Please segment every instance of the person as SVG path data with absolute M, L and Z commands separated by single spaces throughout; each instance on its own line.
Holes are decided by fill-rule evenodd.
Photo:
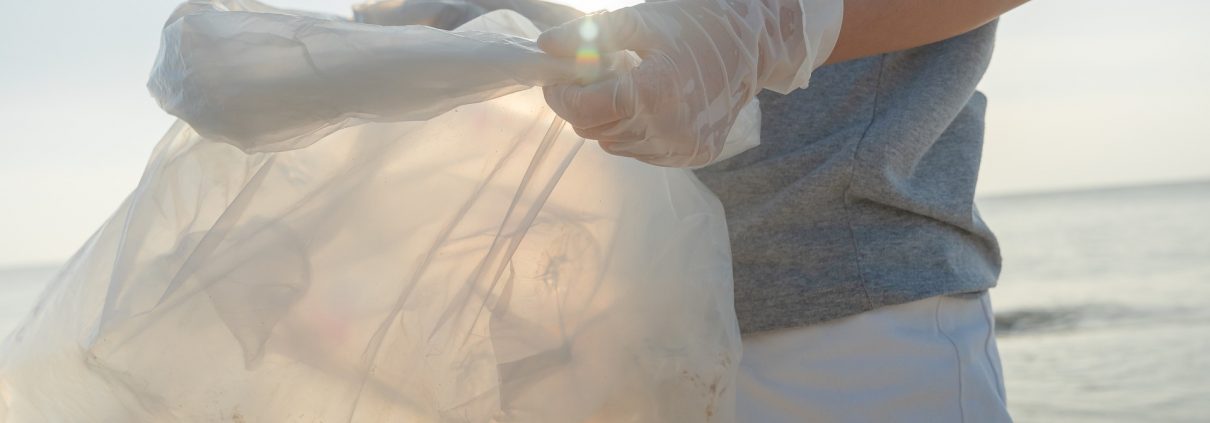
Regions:
M 975 89 L 991 58 L 997 18 L 1027 0 L 671 0 L 592 15 L 544 32 L 538 45 L 553 55 L 572 56 L 582 41 L 582 28 L 590 22 L 604 51 L 633 50 L 644 59 L 637 67 L 590 84 L 566 84 L 545 88 L 547 102 L 585 137 L 598 140 L 605 151 L 658 165 L 699 167 L 697 176 L 718 195 L 726 209 L 734 259 L 735 305 L 744 339 L 738 389 L 738 422 L 1009 422 L 988 291 L 996 283 L 1001 258 L 995 237 L 980 217 L 973 199 L 980 159 L 986 98 Z M 759 93 L 763 114 L 760 147 L 714 164 L 718 144 L 738 108 L 763 89 L 782 91 Z

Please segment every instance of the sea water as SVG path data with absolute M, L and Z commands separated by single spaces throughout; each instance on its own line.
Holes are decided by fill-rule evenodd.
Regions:
M 1010 409 L 1020 422 L 1210 422 L 1210 183 L 1187 184 L 983 199 L 978 206 L 1001 243 L 1004 266 L 999 286 L 992 293 Z
M 1000 285 L 992 293 L 1010 409 L 1017 422 L 1202 422 L 1210 420 L 1210 182 L 1202 183 L 986 198 L 979 200 L 980 211 L 1000 239 L 1005 262 Z M 56 266 L 32 266 L 0 270 L 0 337 L 16 327 L 56 271 Z

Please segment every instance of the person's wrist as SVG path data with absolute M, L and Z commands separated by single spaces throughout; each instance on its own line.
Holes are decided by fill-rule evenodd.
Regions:
M 837 43 L 843 22 L 844 10 L 844 0 L 797 0 L 800 4 L 805 38 L 808 45 L 814 53 L 810 54 L 809 65 L 812 70 L 821 66 L 827 62 Z
M 783 27 L 777 28 L 766 28 L 766 36 L 781 38 L 780 43 L 784 46 L 783 57 L 771 61 L 777 68 L 772 72 L 766 72 L 767 77 L 762 82 L 762 87 L 784 94 L 807 86 L 812 71 L 825 63 L 836 46 L 843 20 L 843 0 L 758 0 L 764 3 L 765 9 L 780 15 L 775 19 L 766 19 L 766 22 L 776 22 Z

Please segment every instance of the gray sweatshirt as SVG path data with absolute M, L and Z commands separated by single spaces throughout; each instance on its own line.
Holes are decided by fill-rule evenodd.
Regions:
M 760 147 L 695 172 L 719 197 L 725 205 L 733 249 L 736 307 L 742 332 L 749 333 L 811 324 L 932 296 L 983 291 L 995 285 L 1001 264 L 996 240 L 979 215 L 973 200 L 982 147 L 986 98 L 975 90 L 992 56 L 995 28 L 995 22 L 969 33 L 924 47 L 823 67 L 813 74 L 810 87 L 784 96 L 765 91 L 760 97 L 763 115 Z

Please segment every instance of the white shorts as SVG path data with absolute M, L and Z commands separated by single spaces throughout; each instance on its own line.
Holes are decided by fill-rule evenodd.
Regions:
M 1000 361 L 994 336 L 994 321 L 987 293 L 960 297 L 943 296 L 887 307 L 817 325 L 764 332 L 745 337 L 737 384 L 737 423 L 868 422 L 970 422 L 987 423 L 1011 421 L 1007 411 Z

